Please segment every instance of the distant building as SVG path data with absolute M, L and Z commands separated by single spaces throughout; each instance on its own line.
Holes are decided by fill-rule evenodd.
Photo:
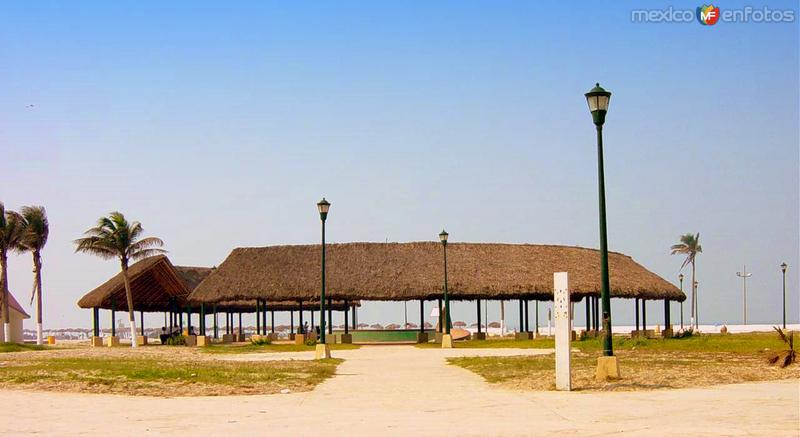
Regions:
M 31 318 L 30 317 L 10 292 L 8 293 L 9 301 L 10 328 L 10 339 L 6 340 L 4 329 L 0 329 L 0 342 L 6 342 L 21 343 L 24 341 L 23 332 L 23 320 Z

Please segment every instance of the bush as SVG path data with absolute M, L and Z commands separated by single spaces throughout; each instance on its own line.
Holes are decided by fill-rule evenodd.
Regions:
M 312 337 L 305 340 L 305 344 L 308 346 L 315 346 L 317 343 L 317 339 Z
M 694 336 L 694 329 L 690 327 L 682 331 L 680 331 L 672 337 L 676 339 L 687 338 Z
M 265 345 L 269 345 L 273 342 L 270 338 L 262 336 L 263 337 L 255 338 L 251 337 L 250 340 L 251 344 L 259 346 Z
M 181 335 L 176 335 L 178 336 L 170 336 L 167 340 L 166 344 L 168 345 L 175 346 L 184 346 L 186 345 L 186 341 L 185 337 Z

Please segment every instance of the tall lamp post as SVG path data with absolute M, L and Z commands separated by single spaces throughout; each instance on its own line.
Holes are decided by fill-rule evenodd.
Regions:
M 783 281 L 783 329 L 786 330 L 786 271 L 788 266 L 784 261 L 780 266 L 782 271 Z
M 680 319 L 681 329 L 682 331 L 684 326 L 683 317 L 683 301 L 681 301 L 680 304 L 680 313 L 681 311 Z M 679 275 L 680 289 L 683 294 L 683 284 L 684 276 L 681 272 Z
M 747 279 L 752 276 L 752 273 L 748 273 L 746 270 L 746 265 L 745 265 L 742 272 L 736 272 L 737 276 L 743 279 L 743 321 L 744 325 L 747 325 L 747 289 L 746 287 Z
M 322 242 L 321 247 L 321 282 L 320 305 L 320 343 L 316 347 L 316 358 L 330 358 L 330 350 L 326 340 L 326 317 L 325 306 L 326 300 L 325 296 L 326 288 L 325 255 L 326 250 L 325 239 L 325 225 L 330 205 L 330 204 L 324 197 L 317 205 L 320 216 L 322 228 L 321 237 Z
M 439 237 L 443 247 L 444 265 L 444 304 L 445 308 L 444 315 L 444 333 L 442 337 L 442 348 L 453 348 L 450 330 L 450 310 L 448 293 L 447 272 L 447 243 L 449 235 L 444 229 L 439 235 Z
M 609 282 L 606 216 L 602 130 L 608 109 L 611 93 L 601 87 L 598 82 L 585 96 L 596 128 L 597 136 L 598 168 L 599 227 L 600 235 L 601 279 L 602 320 L 603 336 L 603 355 L 607 357 L 613 356 L 610 295 L 609 291 L 610 287 Z

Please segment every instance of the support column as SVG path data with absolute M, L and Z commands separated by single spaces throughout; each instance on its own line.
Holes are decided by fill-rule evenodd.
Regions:
M 529 302 L 526 298 L 524 302 L 525 328 L 525 332 L 530 332 L 529 325 Z
M 187 333 L 191 335 L 192 328 L 191 311 L 191 307 L 187 305 L 186 309 L 187 311 Z
M 260 307 L 261 307 L 260 303 L 260 299 L 256 299 L 256 334 L 261 335 L 261 324 Z
M 214 304 L 213 305 L 213 331 L 214 339 L 218 339 L 218 316 L 217 307 L 216 303 Z
M 523 300 L 519 298 L 519 332 L 525 332 L 524 321 L 524 317 Z
M 140 311 L 140 328 L 141 336 L 144 337 L 145 337 L 144 315 L 143 311 Z
M 275 313 L 274 309 L 270 311 L 271 333 L 274 334 L 275 332 Z
M 330 298 L 328 298 L 326 304 L 327 302 L 327 321 L 326 325 L 328 334 L 332 334 L 333 323 L 332 322 L 332 312 L 331 305 L 332 307 L 332 302 Z
M 263 334 L 266 335 L 267 333 L 267 301 L 263 299 L 261 309 L 262 307 L 262 326 Z
M 642 310 L 642 328 L 644 332 L 645 330 L 645 337 L 646 335 L 646 329 L 647 331 L 646 324 L 646 300 L 642 298 L 641 302 Z
M 93 309 L 92 307 L 93 321 L 93 334 L 96 338 L 100 336 L 99 321 L 99 308 L 95 307 Z
M 349 333 L 348 313 L 349 311 L 349 302 L 345 300 L 344 305 L 344 309 L 343 311 L 344 315 L 343 319 L 344 321 L 344 333 L 347 334 Z
M 442 322 L 443 315 L 442 300 L 440 299 L 439 298 L 437 302 L 438 306 L 438 311 L 439 315 L 438 322 L 438 326 L 437 331 L 440 333 L 444 332 L 444 325 Z
M 200 309 L 200 318 L 199 323 L 200 327 L 200 331 L 199 335 L 204 336 L 206 335 L 206 321 L 205 304 L 201 302 Z
M 111 318 L 111 333 L 112 337 L 116 335 L 116 328 L 115 317 L 116 307 L 115 302 L 112 301 Z
M 424 300 L 420 299 L 420 324 L 419 328 L 421 333 L 424 332 L 424 325 L 425 321 L 424 314 Z
M 357 330 L 356 308 L 356 304 L 354 303 L 352 307 L 352 317 L 351 315 L 352 321 L 352 328 L 353 330 Z
M 664 301 L 664 332 L 667 333 L 670 328 L 671 323 L 670 316 L 670 302 L 667 298 Z
M 477 330 L 478 334 L 482 334 L 482 325 L 481 314 L 480 299 L 476 299 L 477 313 L 477 323 L 478 325 Z
M 586 294 L 585 299 L 585 308 L 586 316 L 585 314 L 586 323 L 586 327 L 585 329 L 587 333 L 591 330 L 590 323 L 590 311 L 591 313 L 590 306 L 590 296 Z
M 303 301 L 299 302 L 299 331 L 302 331 L 304 326 L 303 313 L 303 307 L 302 302 Z M 297 332 L 300 333 L 304 333 L 302 332 Z
M 290 334 L 294 334 L 295 333 L 294 316 L 294 310 L 290 310 Z
M 539 328 L 539 302 L 537 299 L 535 302 L 535 332 L 538 338 Z

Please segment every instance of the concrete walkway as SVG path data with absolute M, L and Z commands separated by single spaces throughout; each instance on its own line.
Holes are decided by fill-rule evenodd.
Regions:
M 171 399 L 78 394 L 0 391 L 5 408 L 0 409 L 0 435 L 38 434 L 43 435 L 320 435 L 535 435 L 551 434 L 572 435 L 596 435 L 626 433 L 638 435 L 797 435 L 800 428 L 800 401 L 798 381 L 741 384 L 709 388 L 642 392 L 598 393 L 518 392 L 494 388 L 472 373 L 445 363 L 445 356 L 512 355 L 547 353 L 535 350 L 489 349 L 426 350 L 405 346 L 374 346 L 356 350 L 336 351 L 334 355 L 346 360 L 339 368 L 336 376 L 320 385 L 313 392 L 282 395 L 187 398 Z M 308 359 L 311 353 L 224 357 L 228 359 Z

